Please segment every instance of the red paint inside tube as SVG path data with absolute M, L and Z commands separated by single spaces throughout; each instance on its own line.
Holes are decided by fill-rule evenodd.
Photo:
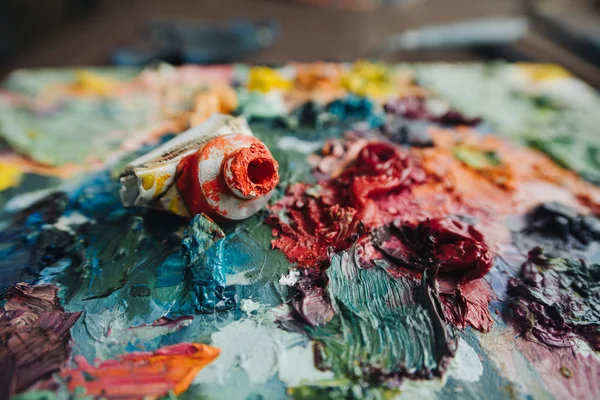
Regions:
M 260 143 L 254 143 L 247 147 L 240 149 L 231 154 L 224 162 L 223 168 L 225 170 L 223 174 L 228 187 L 238 191 L 244 196 L 253 198 L 265 195 L 275 188 L 279 180 L 276 162 L 266 147 Z

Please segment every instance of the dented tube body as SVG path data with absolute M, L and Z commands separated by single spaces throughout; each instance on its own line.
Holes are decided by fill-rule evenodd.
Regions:
M 186 217 L 191 217 L 197 214 L 204 213 L 217 221 L 240 220 L 249 217 L 266 205 L 279 181 L 278 165 L 268 149 L 260 140 L 253 135 L 245 119 L 214 113 L 207 121 L 186 131 L 149 153 L 140 157 L 127 165 L 120 178 L 121 184 L 120 195 L 123 205 L 127 207 L 141 206 L 164 210 Z

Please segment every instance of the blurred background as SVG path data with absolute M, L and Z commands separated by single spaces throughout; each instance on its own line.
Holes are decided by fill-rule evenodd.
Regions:
M 559 63 L 595 87 L 600 87 L 600 0 L 0 0 L 0 78 L 15 68 L 96 65 L 146 65 L 161 60 L 177 64 L 241 62 L 278 64 L 290 61 L 351 61 L 361 58 L 376 58 L 394 62 L 435 61 L 462 61 L 503 59 Z

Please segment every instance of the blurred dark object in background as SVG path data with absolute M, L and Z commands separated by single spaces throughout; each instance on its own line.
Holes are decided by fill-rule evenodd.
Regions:
M 202 64 L 231 63 L 245 58 L 249 55 L 273 44 L 280 34 L 280 29 L 277 21 L 254 22 L 250 20 L 233 20 L 223 24 L 212 24 L 208 22 L 173 20 L 175 21 L 153 22 L 147 27 L 142 39 L 128 47 L 117 49 L 112 55 L 113 63 L 119 65 L 143 66 L 159 60 L 175 64 L 183 64 L 187 63 Z
M 426 26 L 392 35 L 373 51 L 373 57 L 382 58 L 385 54 L 423 49 L 429 50 L 471 48 L 483 48 L 509 44 L 520 39 L 526 35 L 529 29 L 527 19 L 523 17 L 514 17 L 512 18 L 481 18 L 431 26 Z
M 241 62 L 275 64 L 293 61 L 350 61 L 367 57 L 390 36 L 427 27 L 439 27 L 479 20 L 506 18 L 527 18 L 529 28 L 524 36 L 510 42 L 496 45 L 488 41 L 474 41 L 468 46 L 408 49 L 385 54 L 382 60 L 392 62 L 478 61 L 496 59 L 557 63 L 593 85 L 600 87 L 599 55 L 595 52 L 598 47 L 600 22 L 598 0 L 304 0 L 0 0 L 0 78 L 15 68 L 26 68 L 105 65 L 115 62 L 122 64 L 146 64 L 158 59 L 174 62 Z M 355 4 L 373 4 L 368 13 L 346 8 Z M 240 21 L 277 21 L 258 25 L 227 22 Z M 274 41 L 279 29 L 282 39 Z M 314 5 L 336 5 L 336 7 L 318 7 Z M 187 22 L 173 25 L 174 21 Z
M 282 2 L 296 2 L 314 6 L 334 7 L 336 8 L 363 11 L 368 11 L 383 6 L 395 6 L 404 5 L 411 2 L 420 1 L 424 0 L 275 0 Z
M 588 61 L 600 67 L 600 0 L 526 0 L 527 14 L 535 25 L 553 40 L 561 44 Z
M 47 37 L 57 33 L 73 22 L 93 13 L 100 3 L 96 0 L 0 0 L 0 64 L 7 61 L 22 51 L 31 48 Z

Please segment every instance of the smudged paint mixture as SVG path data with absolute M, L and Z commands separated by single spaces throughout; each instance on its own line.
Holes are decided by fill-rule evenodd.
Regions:
M 593 184 L 597 170 L 590 158 L 596 143 L 587 133 L 585 112 L 597 102 L 589 88 L 574 94 L 582 84 L 566 74 L 540 81 L 539 66 L 392 66 L 362 62 L 354 64 L 291 64 L 279 69 L 246 66 L 161 68 L 153 71 L 22 71 L 12 76 L 0 98 L 7 105 L 0 114 L 3 135 L 20 154 L 2 152 L 0 163 L 18 171 L 2 180 L 0 226 L 0 361 L 2 397 L 60 398 L 73 394 L 114 398 L 177 396 L 184 398 L 453 398 L 598 397 L 598 378 L 598 259 L 600 190 Z M 242 114 L 279 164 L 280 184 L 268 208 L 245 221 L 219 225 L 202 214 L 189 220 L 171 214 L 120 206 L 116 175 L 123 165 L 158 145 L 164 132 L 177 134 L 207 119 L 212 112 Z M 490 134 L 491 127 L 518 140 L 534 125 L 551 136 L 525 140 L 550 156 Z M 570 142 L 561 141 L 554 121 L 561 116 L 579 127 Z M 261 189 L 260 173 L 245 168 L 240 190 Z M 108 109 L 110 124 L 82 129 L 98 118 Z M 481 87 L 494 89 L 489 102 L 476 102 Z M 52 166 L 24 168 L 23 155 Z M 481 86 L 455 86 L 461 76 L 477 79 Z M 580 149 L 587 159 L 567 159 L 565 149 Z M 56 151 L 58 131 L 63 138 L 80 137 Z M 552 110 L 539 110 L 539 96 L 552 100 Z M 489 76 L 522 94 L 515 98 Z M 64 165 L 76 172 L 64 179 Z M 513 109 L 516 123 L 502 113 Z M 123 100 L 132 106 L 122 115 Z

